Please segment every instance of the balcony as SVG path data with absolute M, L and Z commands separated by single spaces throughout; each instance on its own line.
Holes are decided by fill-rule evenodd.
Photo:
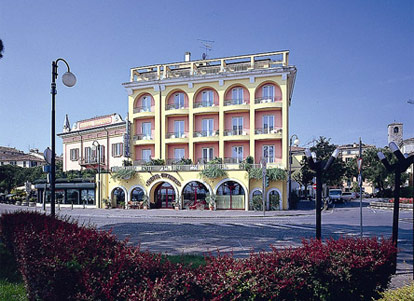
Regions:
M 281 139 L 282 137 L 282 128 L 275 128 L 269 127 L 271 128 L 256 128 L 255 131 L 255 135 L 258 135 L 257 139 Z
M 243 160 L 242 158 L 232 157 L 225 157 L 224 159 L 224 163 L 227 164 L 238 164 L 242 162 Z
M 155 143 L 154 141 L 154 137 L 152 135 L 144 134 L 137 134 L 133 136 L 133 140 L 135 144 L 135 145 L 146 144 L 151 144 Z
M 195 142 L 203 142 L 214 141 L 218 141 L 219 135 L 219 130 L 213 130 L 211 131 L 194 131 L 193 136 L 194 139 L 192 140 Z
M 224 111 L 228 111 L 239 110 L 237 111 L 249 110 L 250 107 L 249 102 L 248 100 L 238 99 L 230 99 L 224 101 Z
M 166 142 L 169 143 L 188 143 L 188 140 L 189 136 L 188 132 L 168 132 L 166 135 Z
M 224 136 L 224 140 L 249 140 L 249 130 L 247 129 L 227 129 L 223 131 Z
M 194 113 L 216 112 L 219 112 L 219 105 L 214 103 L 208 102 L 195 102 L 193 103 Z
M 133 110 L 133 114 L 134 112 L 133 118 L 142 118 L 151 117 L 155 116 L 154 110 L 154 106 L 149 107 L 141 106 L 139 107 L 134 107 Z
M 165 114 L 168 115 L 180 115 L 187 114 L 189 113 L 188 108 L 188 106 L 181 106 L 178 104 L 166 104 L 165 110 L 166 110 Z
M 255 109 L 274 108 L 282 108 L 283 103 L 282 101 L 282 97 L 278 97 L 280 96 L 276 97 L 266 97 L 256 98 L 255 101 Z

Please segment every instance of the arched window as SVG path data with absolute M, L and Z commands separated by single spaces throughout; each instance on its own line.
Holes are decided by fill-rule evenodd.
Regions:
M 217 189 L 217 193 L 216 208 L 219 209 L 244 209 L 245 205 L 244 199 L 245 197 L 245 191 L 241 185 L 234 181 L 227 181 L 220 185 L 221 186 Z
M 394 127 L 394 132 L 396 135 L 399 131 L 399 128 L 398 127 Z
M 208 208 L 208 205 L 205 199 L 209 192 L 207 188 L 204 184 L 201 183 L 196 181 L 192 181 L 185 186 L 183 190 L 183 195 L 184 201 L 183 208 L 186 209 L 195 209 Z

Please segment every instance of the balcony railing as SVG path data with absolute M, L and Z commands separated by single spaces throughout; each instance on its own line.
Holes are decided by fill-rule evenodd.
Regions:
M 273 103 L 278 101 L 282 101 L 282 97 L 280 96 L 276 96 L 274 97 L 266 97 L 256 98 L 255 100 L 255 104 L 266 103 Z
M 188 132 L 169 132 L 166 134 L 166 138 L 168 139 L 181 138 L 188 138 Z
M 152 105 L 151 107 L 145 106 L 141 106 L 137 107 L 134 107 L 133 112 L 136 113 L 150 112 L 154 112 L 153 107 Z
M 218 136 L 219 134 L 219 130 L 213 130 L 209 131 L 196 131 L 193 133 L 193 137 L 205 137 Z
M 83 158 L 78 160 L 78 161 L 80 165 L 95 164 L 99 164 L 104 165 L 105 159 L 105 157 L 102 157 L 100 161 L 101 162 L 98 162 L 98 158 L 92 157 L 90 158 Z
M 188 108 L 187 106 L 178 104 L 166 104 L 166 110 L 182 109 Z
M 282 132 L 282 128 L 274 128 L 271 127 L 267 128 L 256 128 L 255 130 L 255 134 L 259 135 L 262 134 L 281 134 Z
M 135 141 L 140 140 L 153 140 L 153 139 L 152 135 L 144 134 L 137 134 L 133 136 L 133 140 Z
M 248 135 L 249 133 L 248 129 L 228 129 L 224 130 L 224 136 L 229 136 L 244 135 Z
M 224 106 L 237 105 L 243 105 L 248 104 L 248 100 L 238 99 L 228 99 L 230 100 L 225 100 L 224 102 Z
M 224 159 L 224 163 L 229 164 L 237 164 L 242 162 L 243 160 L 243 158 L 231 157 L 225 157 Z
M 216 105 L 216 104 L 212 102 L 208 102 L 204 101 L 202 102 L 194 102 L 194 103 L 193 107 L 195 108 L 210 107 L 215 107 Z

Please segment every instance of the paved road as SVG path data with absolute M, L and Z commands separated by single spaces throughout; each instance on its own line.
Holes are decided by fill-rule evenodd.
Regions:
M 232 253 L 238 257 L 245 257 L 252 251 L 269 251 L 272 245 L 277 248 L 300 245 L 303 238 L 313 238 L 315 234 L 315 212 L 313 202 L 303 201 L 300 205 L 298 210 L 275 212 L 266 212 L 265 216 L 260 212 L 230 211 L 203 211 L 145 210 L 99 209 L 78 209 L 62 208 L 57 214 L 70 216 L 82 223 L 91 224 L 99 229 L 106 230 L 112 229 L 113 233 L 120 239 L 128 238 L 130 244 L 139 245 L 144 250 L 173 254 L 180 254 L 184 253 L 201 254 L 208 252 Z M 346 236 L 360 236 L 359 201 L 353 201 L 344 205 L 338 205 L 322 213 L 322 238 Z M 412 211 L 400 210 L 399 232 L 398 281 L 397 286 L 404 280 L 412 279 L 413 226 Z M 368 206 L 370 200 L 363 200 L 363 228 L 364 236 L 379 236 L 390 237 L 392 232 L 392 210 L 387 209 L 381 210 L 373 209 Z M 6 210 L 15 210 L 20 208 L 13 205 L 0 204 L 0 213 Z

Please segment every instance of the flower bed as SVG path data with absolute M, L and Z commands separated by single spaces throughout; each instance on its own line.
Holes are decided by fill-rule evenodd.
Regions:
M 137 248 L 127 246 L 127 242 L 118 242 L 112 234 L 80 226 L 67 220 L 54 219 L 49 216 L 33 212 L 21 212 L 2 215 L 0 219 L 0 238 L 14 255 L 25 282 L 30 299 L 55 300 L 257 300 L 277 299 L 282 300 L 329 300 L 333 299 L 368 300 L 387 285 L 393 270 L 392 259 L 397 252 L 390 240 L 366 239 L 349 239 L 329 240 L 324 243 L 317 240 L 303 241 L 303 246 L 295 249 L 275 250 L 268 253 L 253 253 L 247 259 L 236 259 L 230 256 L 206 257 L 206 264 L 195 268 L 163 260 L 161 256 L 141 251 Z
M 413 204 L 413 198 L 400 198 L 399 201 L 399 203 L 404 204 Z M 394 203 L 394 198 L 390 199 L 387 201 L 390 203 Z

